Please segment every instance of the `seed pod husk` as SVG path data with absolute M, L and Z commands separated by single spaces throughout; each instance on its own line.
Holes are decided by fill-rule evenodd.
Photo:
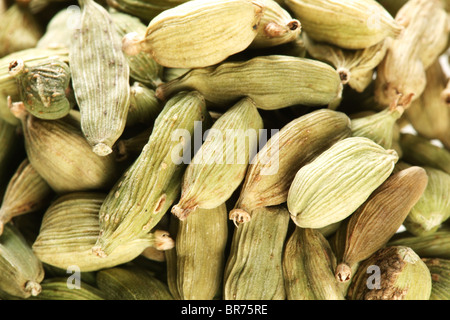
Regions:
M 13 218 L 20 215 L 36 211 L 46 206 L 49 202 L 50 198 L 53 194 L 52 190 L 45 180 L 40 176 L 29 162 L 27 158 L 21 163 L 12 177 L 9 181 L 3 200 L 0 207 L 0 235 L 2 234 L 3 226 Z
M 352 267 L 356 264 L 368 258 L 378 250 L 383 248 L 400 227 L 410 211 L 419 200 L 424 192 L 428 182 L 428 177 L 426 172 L 423 168 L 415 166 L 400 171 L 392 175 L 373 192 L 370 196 L 350 217 L 345 229 L 346 236 L 343 256 L 339 259 L 339 263 L 335 270 L 336 280 L 340 282 L 346 282 L 350 280 L 352 276 Z
M 230 213 L 230 218 L 237 222 L 249 221 L 251 212 L 258 207 L 278 205 L 287 201 L 289 188 L 298 170 L 336 142 L 340 140 L 351 136 L 350 120 L 344 113 L 326 109 L 319 109 L 292 120 L 279 131 L 271 137 L 250 163 L 239 197 L 233 209 Z
M 105 256 L 111 254 L 117 246 L 148 237 L 148 233 L 158 223 L 179 194 L 182 176 L 185 168 L 186 159 L 190 160 L 190 139 L 193 135 L 195 127 L 202 121 L 207 121 L 208 115 L 203 97 L 197 92 L 180 92 L 166 103 L 165 107 L 156 120 L 153 130 L 148 142 L 134 163 L 129 167 L 109 193 L 100 210 L 100 223 L 101 233 L 93 251 L 100 256 Z
M 257 106 L 250 98 L 243 98 L 221 116 L 217 120 L 207 134 L 206 140 L 195 154 L 192 160 L 187 167 L 183 177 L 180 201 L 170 210 L 180 219 L 184 219 L 197 208 L 208 209 L 216 208 L 228 200 L 244 179 L 248 164 L 256 152 L 260 132 L 263 128 L 263 121 L 258 111 Z
M 18 134 L 17 131 L 18 126 L 9 123 L 5 121 L 0 117 L 0 146 L 2 146 L 0 149 L 0 195 L 3 195 L 4 190 L 7 186 L 7 184 L 11 175 L 11 171 L 10 167 L 14 162 L 14 158 L 17 154 L 19 149 L 21 138 Z
M 66 270 L 71 266 L 76 265 L 81 272 L 95 271 L 116 266 L 130 261 L 137 257 L 148 246 L 162 247 L 170 243 L 173 247 L 173 242 L 165 231 L 156 230 L 144 240 L 138 240 L 119 246 L 115 252 L 107 257 L 102 259 L 93 254 L 91 250 L 97 239 L 100 231 L 99 224 L 99 209 L 107 194 L 96 192 L 76 192 L 61 196 L 54 201 L 45 212 L 38 236 L 32 246 L 33 252 L 44 263 Z
M 402 160 L 414 165 L 425 166 L 429 166 L 443 171 L 450 174 L 450 151 L 434 144 L 429 139 L 410 133 L 401 133 L 399 142 L 403 153 Z
M 371 0 L 350 0 L 337 1 L 315 0 L 286 0 L 285 3 L 302 24 L 304 31 L 313 39 L 320 42 L 326 42 L 347 49 L 364 49 L 374 45 L 382 41 L 388 37 L 396 37 L 401 33 L 402 28 L 394 19 L 377 1 Z
M 250 45 L 249 48 L 254 49 L 277 46 L 288 42 L 295 41 L 301 32 L 301 23 L 296 19 L 292 18 L 289 12 L 284 9 L 281 5 L 274 0 L 262 0 L 258 1 L 264 6 L 264 11 L 258 26 L 256 37 Z
M 81 114 L 81 128 L 94 153 L 104 157 L 112 152 L 112 146 L 121 135 L 125 127 L 130 101 L 129 66 L 121 47 L 121 39 L 109 14 L 103 7 L 92 0 L 78 0 L 82 8 L 80 28 L 74 30 L 69 51 L 70 66 L 72 74 L 72 83 L 76 100 Z
M 130 165 L 135 161 L 142 151 L 143 148 L 147 143 L 154 127 L 150 127 L 145 130 L 127 139 L 119 139 L 114 146 L 113 150 L 114 149 L 116 157 L 116 161 L 122 162 L 123 161 L 131 161 Z
M 51 187 L 55 192 L 60 194 L 77 191 L 96 190 L 104 190 L 110 188 L 118 178 L 118 167 L 113 156 L 103 157 L 91 152 L 91 148 L 82 134 L 79 122 L 70 115 L 64 118 L 50 121 L 37 118 L 28 113 L 23 106 L 16 110 L 21 120 L 24 136 L 26 153 L 32 166 Z
M 345 300 L 342 290 L 334 277 L 333 271 L 336 265 L 336 259 L 327 240 L 318 230 L 295 227 L 294 231 L 286 243 L 283 256 L 283 270 L 286 292 L 286 296 L 288 300 Z
M 175 282 L 177 295 L 182 300 L 211 300 L 217 295 L 221 294 L 223 279 L 223 272 L 225 264 L 225 250 L 227 242 L 228 234 L 227 218 L 228 214 L 226 205 L 222 204 L 216 208 L 210 209 L 198 209 L 192 212 L 185 220 L 181 221 L 177 220 L 173 221 L 177 226 L 175 243 L 176 259 L 167 261 L 167 272 L 168 282 Z M 172 262 L 177 266 L 171 266 Z
M 387 179 L 393 170 L 398 158 L 397 153 L 391 149 L 386 150 L 368 138 L 360 137 L 350 137 L 337 142 L 317 157 L 311 162 L 300 168 L 293 181 L 288 193 L 287 204 L 293 220 L 298 226 L 305 228 L 320 228 L 345 219 L 367 200 L 371 193 Z M 336 199 L 340 200 L 336 204 Z
M 283 276 L 282 271 L 282 260 L 285 238 L 286 238 L 289 221 L 289 214 L 285 207 L 281 206 L 257 208 L 252 213 L 252 220 L 240 226 L 234 230 L 230 251 L 225 269 L 224 278 L 224 300 L 284 300 L 286 296 Z
M 317 42 L 311 39 L 304 32 L 303 37 L 307 51 L 313 57 L 318 60 L 330 63 L 336 69 L 339 74 L 343 84 L 347 84 L 358 92 L 363 92 L 373 80 L 374 71 L 385 55 L 387 50 L 387 41 L 382 41 L 372 46 L 363 49 L 353 50 L 343 49 L 333 45 Z
M 178 78 L 160 85 L 156 90 L 156 96 L 163 100 L 181 90 L 193 89 L 202 93 L 207 101 L 219 106 L 227 107 L 243 97 L 247 96 L 254 100 L 258 108 L 268 110 L 278 109 L 299 104 L 309 106 L 321 106 L 329 104 L 340 97 L 342 88 L 339 76 L 333 68 L 325 63 L 309 59 L 278 55 L 260 56 L 242 62 L 223 62 L 217 66 L 192 70 Z M 291 80 L 286 82 L 287 77 Z
M 76 14 L 73 10 L 69 10 L 69 8 L 65 8 L 65 9 L 58 11 L 50 20 L 47 25 L 45 32 L 42 36 L 37 43 L 36 48 L 70 48 L 70 40 L 72 31 L 71 27 L 75 26 L 77 22 L 74 18 Z
M 0 237 L 0 290 L 17 297 L 22 298 L 26 298 L 37 295 L 41 292 L 41 288 L 40 284 L 44 277 L 44 270 L 42 264 L 35 255 L 19 230 L 11 224 L 5 224 L 3 233 Z
M 424 258 L 422 259 L 429 269 L 431 274 L 432 282 L 432 286 L 431 295 L 429 300 L 450 300 L 450 260 L 446 259 L 432 258 Z
M 130 104 L 127 117 L 126 126 L 132 126 L 140 123 L 147 125 L 152 125 L 157 116 L 161 112 L 162 108 L 160 101 L 156 98 L 155 91 L 149 88 L 143 84 L 139 82 L 134 82 L 130 89 Z
M 34 116 L 42 119 L 51 120 L 62 118 L 68 114 L 72 106 L 66 96 L 66 92 L 69 88 L 70 76 L 70 71 L 69 67 L 65 62 L 55 59 L 44 61 L 38 65 L 30 67 L 25 64 L 23 60 L 20 59 L 11 61 L 8 72 L 16 78 L 20 94 L 20 98 L 28 112 Z
M 135 80 L 140 82 L 152 88 L 156 86 L 162 76 L 163 67 L 154 61 L 151 55 L 145 52 L 138 53 L 140 54 L 130 56 L 126 55 L 126 56 L 130 70 L 130 77 Z M 146 25 L 141 22 L 138 18 L 121 12 L 112 12 L 110 14 L 119 35 L 122 39 L 127 34 L 131 32 L 137 32 L 142 35 L 146 30 Z
M 106 2 L 110 7 L 125 13 L 138 17 L 144 21 L 148 22 L 163 11 L 167 10 L 187 1 L 188 0 L 169 0 L 171 1 L 163 0 L 106 0 Z
M 142 268 L 122 266 L 101 270 L 97 273 L 97 283 L 98 287 L 107 300 L 173 300 L 173 299 L 166 285 L 155 277 L 152 273 L 147 270 Z
M 105 300 L 105 295 L 102 291 L 95 287 L 86 283 L 82 280 L 78 283 L 71 283 L 67 277 L 59 277 L 53 278 L 46 279 L 41 283 L 42 291 L 37 297 L 31 297 L 27 300 L 69 300 L 73 301 L 82 300 Z
M 200 68 L 210 66 L 221 62 L 233 54 L 243 51 L 250 45 L 257 35 L 257 29 L 263 13 L 263 6 L 256 1 L 240 0 L 197 0 L 195 1 L 188 1 L 173 8 L 166 10 L 151 20 L 145 32 L 141 34 L 134 32 L 129 34 L 123 38 L 123 51 L 130 55 L 144 51 L 150 53 L 155 61 L 162 66 L 176 68 Z M 220 28 L 204 28 L 211 24 L 220 25 Z
M 431 293 L 432 282 L 430 272 L 425 264 L 415 252 L 411 248 L 400 246 L 382 248 L 372 255 L 360 265 L 349 288 L 348 297 L 351 300 L 429 300 Z

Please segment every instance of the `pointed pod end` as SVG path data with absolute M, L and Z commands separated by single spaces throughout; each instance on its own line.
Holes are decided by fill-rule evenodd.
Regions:
M 99 245 L 95 245 L 97 246 L 92 247 L 92 253 L 98 257 L 103 258 L 107 257 L 107 255 Z
M 109 155 L 113 151 L 111 147 L 103 143 L 97 143 L 93 148 L 93 152 L 96 154 L 100 156 L 105 156 Z
M 341 283 L 345 283 L 349 281 L 352 275 L 352 271 L 349 265 L 345 263 L 341 263 L 336 267 L 335 276 L 336 280 Z
M 160 230 L 156 230 L 155 233 L 155 248 L 158 250 L 164 251 L 165 250 L 169 250 L 173 248 L 175 244 L 174 240 L 171 238 L 169 233 L 165 231 Z
M 246 211 L 242 209 L 237 208 L 230 211 L 229 218 L 231 221 L 232 219 L 234 223 L 237 227 L 240 223 L 244 223 L 247 222 L 251 220 L 251 218 L 250 214 Z
M 36 296 L 40 294 L 42 290 L 42 289 L 41 285 L 37 282 L 33 281 L 29 280 L 31 281 L 27 281 L 25 286 L 25 290 L 31 294 L 32 296 Z
M 141 45 L 142 39 L 137 32 L 133 32 L 126 34 L 122 39 L 122 50 L 125 54 L 129 56 L 133 56 L 139 54 L 142 50 Z
M 16 60 L 12 60 L 9 65 L 8 72 L 10 76 L 15 77 L 24 72 L 25 70 L 25 65 L 23 60 L 21 59 L 14 59 Z
M 336 70 L 338 73 L 341 80 L 341 82 L 343 85 L 347 84 L 350 80 L 351 76 L 351 72 L 347 68 L 343 68 L 341 67 Z
M 182 204 L 179 202 L 178 204 L 173 206 L 171 210 L 171 211 L 177 218 L 181 220 L 185 220 L 191 212 L 195 210 L 198 206 L 191 207 L 187 207 Z

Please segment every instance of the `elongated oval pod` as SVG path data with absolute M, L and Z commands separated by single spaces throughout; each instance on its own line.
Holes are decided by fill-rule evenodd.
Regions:
M 156 16 L 162 12 L 166 10 L 174 7 L 189 0 L 169 0 L 171 1 L 163 0 L 106 0 L 106 2 L 110 7 L 122 12 L 138 17 L 142 20 L 148 22 Z
M 350 217 L 348 222 L 345 226 L 346 233 L 344 253 L 335 270 L 336 280 L 340 282 L 346 282 L 350 280 L 352 276 L 352 268 L 358 263 L 368 258 L 387 243 L 400 227 L 408 215 L 410 211 L 419 200 L 424 192 L 428 182 L 428 177 L 426 172 L 423 168 L 415 166 L 400 171 L 392 175 L 373 192 L 370 196 Z
M 432 258 L 424 258 L 422 259 L 427 266 L 430 271 L 432 280 L 432 288 L 430 298 L 429 300 L 450 300 L 450 260 L 446 259 Z
M 289 214 L 285 207 L 281 206 L 275 206 L 273 207 L 264 207 L 256 209 L 252 214 L 253 218 L 247 223 L 235 228 L 232 240 L 231 247 L 226 266 L 224 276 L 224 300 L 284 300 L 286 297 L 282 267 L 282 260 L 283 250 L 289 222 Z
M 379 250 L 363 262 L 359 267 L 349 288 L 348 295 L 348 299 L 353 300 L 429 300 L 431 293 L 432 284 L 431 275 L 429 269 L 421 259 L 411 248 L 400 246 L 391 246 Z
M 324 108 L 306 114 L 291 121 L 272 136 L 251 161 L 238 199 L 233 209 L 230 213 L 230 218 L 236 222 L 244 222 L 249 220 L 251 212 L 257 207 L 277 205 L 287 201 L 289 188 L 298 170 L 337 141 L 351 136 L 350 119 L 343 113 Z
M 387 179 L 393 170 L 398 158 L 397 153 L 391 149 L 386 150 L 368 138 L 360 137 L 350 137 L 337 142 L 308 164 L 300 168 L 295 177 L 289 190 L 287 201 L 288 209 L 295 224 L 304 228 L 320 228 L 345 219 L 367 200 L 371 193 Z
M 70 114 L 64 118 L 50 121 L 36 118 L 27 112 L 24 106 L 16 104 L 13 108 L 16 115 L 21 119 L 24 136 L 26 153 L 32 166 L 50 186 L 55 192 L 60 194 L 69 192 L 101 189 L 105 190 L 111 187 L 118 177 L 118 168 L 113 156 L 103 157 L 91 152 L 91 148 L 82 134 L 79 122 Z
M 42 289 L 41 293 L 37 296 L 28 298 L 28 300 L 68 300 L 72 301 L 83 300 L 105 300 L 105 294 L 100 290 L 92 285 L 85 283 L 81 278 L 79 282 L 71 283 L 67 277 L 57 277 L 55 278 L 49 278 L 42 281 L 41 285 Z
M 157 279 L 151 272 L 143 268 L 121 266 L 98 271 L 96 278 L 98 287 L 107 300 L 174 300 L 168 289 L 166 284 Z
M 136 81 L 130 88 L 130 105 L 127 117 L 126 126 L 132 126 L 138 124 L 152 125 L 154 121 L 158 115 L 161 111 L 163 107 L 160 102 L 157 98 L 154 90 L 148 87 L 141 83 Z
M 166 10 L 151 20 L 145 33 L 140 34 L 136 32 L 123 37 L 123 51 L 130 55 L 144 51 L 149 52 L 157 63 L 166 67 L 177 68 L 200 68 L 210 66 L 221 62 L 233 54 L 243 51 L 250 45 L 257 35 L 257 29 L 260 22 L 264 7 L 256 1 L 242 0 L 197 0 L 188 1 L 173 8 Z M 205 28 L 210 24 L 218 25 L 218 28 Z
M 339 76 L 333 68 L 325 63 L 310 59 L 279 55 L 259 56 L 243 62 L 224 62 L 216 66 L 212 67 L 191 70 L 181 77 L 160 85 L 156 90 L 157 97 L 164 100 L 181 90 L 197 90 L 203 94 L 206 100 L 219 106 L 226 107 L 243 97 L 247 96 L 254 100 L 258 108 L 268 110 L 278 109 L 299 104 L 309 106 L 321 106 L 329 104 L 341 96 L 342 86 Z M 286 81 L 287 77 L 291 81 Z
M 32 166 L 28 159 L 24 159 L 19 166 L 9 182 L 0 207 L 0 235 L 2 234 L 3 226 L 13 218 L 20 215 L 36 211 L 47 206 L 54 191 Z
M 44 271 L 42 263 L 34 253 L 19 230 L 11 224 L 5 224 L 3 233 L 0 237 L 0 290 L 17 297 L 22 298 L 26 298 L 38 295 L 41 291 L 41 286 L 40 284 L 44 277 Z
M 195 127 L 200 124 L 204 125 L 208 120 L 208 115 L 203 97 L 197 92 L 180 92 L 166 103 L 164 108 L 156 120 L 150 138 L 137 159 L 126 171 L 111 190 L 105 200 L 100 210 L 100 223 L 101 233 L 93 250 L 100 256 L 106 256 L 112 253 L 117 246 L 148 237 L 148 234 L 159 221 L 178 196 L 182 177 L 186 164 L 191 159 L 190 152 L 190 140 L 193 135 Z
M 72 76 L 72 84 L 76 100 L 81 113 L 81 128 L 94 153 L 104 157 L 112 152 L 112 146 L 121 135 L 124 129 L 128 112 L 130 95 L 129 76 L 129 66 L 121 47 L 121 39 L 108 12 L 103 7 L 92 0 L 78 0 L 82 8 L 80 27 L 74 30 L 69 51 L 69 57 Z
M 93 254 L 91 250 L 97 239 L 100 232 L 99 223 L 99 213 L 100 207 L 107 194 L 96 192 L 75 192 L 58 197 L 45 212 L 39 233 L 32 246 L 33 252 L 42 262 L 65 270 L 74 265 L 78 267 L 81 272 L 95 271 L 116 266 L 130 261 L 139 256 L 146 247 L 153 246 L 160 248 L 166 246 L 173 246 L 173 242 L 166 231 L 156 230 L 145 239 L 132 241 L 117 248 L 114 253 L 103 259 Z
M 283 271 L 287 300 L 345 300 L 343 292 L 335 278 L 333 272 L 336 265 L 336 258 L 328 242 L 325 238 L 318 230 L 301 228 L 297 226 L 288 240 L 287 240 L 283 255 Z
M 218 118 L 209 131 L 205 141 L 196 153 L 186 169 L 183 178 L 180 201 L 170 210 L 180 219 L 184 219 L 197 208 L 208 209 L 216 208 L 228 200 L 244 179 L 247 168 L 257 149 L 260 131 L 263 127 L 263 121 L 258 111 L 256 103 L 249 98 L 243 98 Z
M 385 9 L 376 0 L 344 0 L 338 1 L 316 0 L 286 0 L 285 3 L 293 13 L 295 17 L 301 21 L 304 31 L 312 38 L 317 41 L 327 42 L 346 49 L 365 49 L 382 41 L 388 37 L 397 37 L 403 29 Z

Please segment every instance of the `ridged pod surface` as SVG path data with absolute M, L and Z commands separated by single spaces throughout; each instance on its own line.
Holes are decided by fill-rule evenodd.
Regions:
M 431 274 L 432 282 L 432 288 L 431 293 L 430 300 L 450 300 L 450 260 L 446 259 L 432 258 L 425 258 L 422 259 L 429 269 Z
M 31 297 L 27 300 L 56 300 L 60 301 L 67 300 L 75 301 L 82 300 L 96 301 L 105 300 L 105 296 L 103 292 L 96 287 L 92 285 L 83 282 L 82 280 L 78 283 L 72 283 L 65 277 L 56 277 L 54 278 L 48 278 L 42 281 L 41 285 L 42 289 L 41 293 L 35 297 Z
M 106 3 L 111 7 L 117 10 L 140 18 L 144 21 L 149 21 L 162 12 L 166 10 L 174 7 L 189 0 L 122 0 L 106 0 Z

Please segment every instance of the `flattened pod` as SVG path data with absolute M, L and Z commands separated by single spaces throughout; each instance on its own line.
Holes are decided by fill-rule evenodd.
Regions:
M 249 163 L 256 152 L 260 131 L 263 127 L 263 121 L 258 112 L 256 104 L 249 98 L 244 98 L 219 117 L 208 132 L 206 139 L 189 164 L 183 176 L 181 195 L 179 202 L 172 209 L 172 213 L 181 219 L 185 219 L 189 213 L 197 208 L 208 209 L 216 208 L 227 201 L 239 186 L 244 178 Z
M 76 100 L 81 113 L 81 128 L 88 142 L 93 148 L 93 152 L 101 156 L 105 156 L 112 152 L 112 146 L 121 135 L 125 126 L 128 112 L 130 96 L 129 75 L 129 66 L 121 47 L 121 39 L 108 12 L 101 6 L 92 0 L 79 0 L 82 10 L 80 28 L 74 30 L 69 53 L 70 66 L 72 75 L 72 83 Z
M 230 252 L 225 269 L 224 278 L 224 300 L 284 300 L 286 297 L 282 268 L 282 260 L 283 250 L 289 222 L 289 212 L 282 206 L 258 208 L 252 213 L 253 217 L 251 221 L 235 229 L 232 240 Z
M 12 224 L 6 224 L 3 233 L 0 237 L 0 290 L 14 296 L 21 298 L 26 298 L 38 295 L 41 291 L 41 287 L 40 283 L 44 277 L 44 270 L 41 261 L 36 257 L 23 236 Z
M 287 201 L 289 188 L 297 172 L 300 168 L 337 141 L 351 136 L 350 119 L 343 113 L 324 108 L 311 112 L 292 121 L 271 137 L 264 146 L 251 161 L 238 200 L 230 214 L 230 218 L 236 222 L 244 222 L 249 220 L 251 212 L 258 207 L 277 205 Z
M 286 0 L 285 3 L 293 12 L 295 17 L 301 21 L 303 29 L 312 38 L 317 41 L 327 42 L 346 49 L 364 49 L 374 45 L 382 41 L 388 37 L 396 37 L 401 33 L 402 28 L 386 10 L 376 0 L 341 0 L 337 1 L 319 0 Z
M 334 277 L 333 271 L 336 265 L 336 258 L 327 240 L 319 231 L 314 229 L 295 227 L 294 231 L 286 243 L 283 256 L 283 270 L 287 299 L 290 300 L 344 300 L 344 295 L 342 291 Z
M 256 1 L 242 0 L 195 0 L 181 4 L 171 9 L 166 10 L 151 20 L 144 34 L 131 33 L 124 38 L 124 51 L 128 54 L 137 53 L 143 51 L 151 53 L 156 62 L 166 67 L 177 68 L 200 68 L 217 64 L 233 54 L 240 52 L 247 48 L 257 35 L 257 30 L 263 11 L 263 6 Z M 213 28 L 204 26 L 216 26 Z
M 397 154 L 393 149 L 386 150 L 368 138 L 358 137 L 351 137 L 339 141 L 322 153 L 310 163 L 302 167 L 297 173 L 290 187 L 287 200 L 287 204 L 293 220 L 298 226 L 305 228 L 321 228 L 344 219 L 354 212 L 369 197 L 371 193 L 387 179 L 393 170 L 398 158 Z
M 107 194 L 96 192 L 75 192 L 58 197 L 49 207 L 44 215 L 39 233 L 32 246 L 33 252 L 42 262 L 65 270 L 74 265 L 78 266 L 81 272 L 88 272 L 116 266 L 130 261 L 139 256 L 146 247 L 153 246 L 161 249 L 169 245 L 173 247 L 173 241 L 165 231 L 156 230 L 145 239 L 133 241 L 117 248 L 114 253 L 103 259 L 93 254 L 91 249 L 98 237 L 100 231 L 99 224 L 99 209 Z
M 111 254 L 117 246 L 148 237 L 148 233 L 157 224 L 179 194 L 182 176 L 185 166 L 184 158 L 187 157 L 190 161 L 190 139 L 193 135 L 195 126 L 200 122 L 208 119 L 208 115 L 203 97 L 197 92 L 181 92 L 167 102 L 163 110 L 157 118 L 151 135 L 138 158 L 127 170 L 108 194 L 100 210 L 100 221 L 101 233 L 93 250 L 99 255 L 103 256 Z M 183 150 L 183 156 L 179 155 Z
M 181 90 L 197 90 L 202 93 L 207 101 L 222 107 L 227 107 L 246 95 L 254 100 L 258 108 L 268 110 L 279 109 L 293 105 L 320 106 L 329 104 L 340 98 L 342 91 L 342 85 L 338 74 L 332 67 L 325 63 L 310 59 L 279 55 L 259 56 L 243 62 L 224 62 L 216 66 L 192 70 L 180 77 L 159 86 L 156 91 L 157 98 L 164 100 Z

